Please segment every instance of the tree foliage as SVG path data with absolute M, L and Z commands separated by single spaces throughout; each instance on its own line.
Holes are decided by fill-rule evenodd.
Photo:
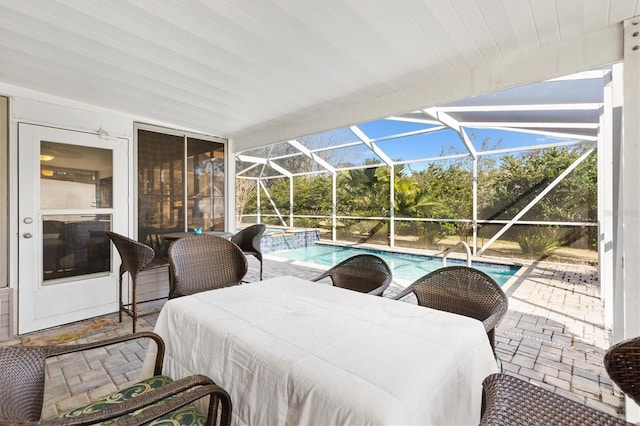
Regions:
M 391 168 L 387 166 L 380 166 L 376 163 L 370 167 L 358 169 L 351 169 L 344 172 L 340 172 L 337 177 L 337 203 L 338 214 L 348 216 L 389 216 L 390 200 L 389 194 L 390 192 L 390 178 Z M 365 163 L 373 164 L 373 161 L 369 160 Z
M 519 155 L 509 155 L 502 158 L 501 164 L 495 177 L 492 191 L 479 216 L 484 219 L 511 219 L 531 202 L 583 154 L 583 149 L 579 147 L 572 148 L 552 148 L 526 152 Z M 567 221 L 596 221 L 597 175 L 597 156 L 592 154 L 526 213 L 522 220 Z
M 416 170 L 406 165 L 386 166 L 372 160 L 365 162 L 365 166 L 337 172 L 336 180 L 337 214 L 341 216 L 372 217 L 390 217 L 390 195 L 391 173 L 394 181 L 394 215 L 398 218 L 457 219 L 473 219 L 473 162 L 471 158 L 431 161 Z M 500 219 L 509 220 L 524 209 L 584 153 L 585 147 L 578 145 L 570 147 L 559 147 L 527 151 L 505 155 L 496 154 L 479 157 L 477 165 L 478 217 L 482 220 Z M 522 219 L 531 221 L 597 222 L 597 155 L 592 153 L 527 212 Z M 290 182 L 288 178 L 270 179 L 264 181 L 269 197 L 283 214 L 288 214 L 292 206 L 294 215 L 330 215 L 332 207 L 332 176 L 328 173 L 294 177 L 294 204 L 289 206 Z M 419 227 L 416 222 L 398 222 L 397 230 L 409 234 L 422 233 L 425 239 L 434 241 L 442 236 L 457 234 L 462 238 L 469 236 L 469 224 L 460 222 L 443 221 L 435 225 Z M 546 246 L 546 251 L 553 248 L 536 235 L 519 236 L 514 229 L 513 234 L 504 236 L 527 247 Z M 267 194 L 263 192 L 261 205 L 263 213 L 274 213 L 275 209 L 266 202 Z M 242 206 L 251 206 L 252 199 L 242 199 Z M 485 139 L 482 144 L 485 151 L 488 143 Z M 306 161 L 302 168 L 310 169 Z

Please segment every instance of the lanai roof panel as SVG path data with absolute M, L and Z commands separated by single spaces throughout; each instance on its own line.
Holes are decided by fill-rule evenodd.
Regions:
M 299 153 L 299 151 L 287 143 L 281 141 L 280 143 L 264 146 L 259 147 L 247 150 L 242 153 L 244 155 L 262 158 L 270 158 L 277 157 Z
M 359 141 L 358 137 L 348 127 L 336 129 L 297 138 L 295 139 L 308 149 L 313 150 L 331 147 L 339 144 Z
M 415 135 L 381 141 L 376 143 L 393 161 L 404 161 L 428 158 L 435 158 L 442 155 L 463 154 L 469 153 L 458 133 L 449 128 L 435 132 Z
M 321 158 L 331 165 L 337 168 L 347 168 L 366 165 L 382 165 L 384 164 L 378 155 L 377 155 L 368 147 L 361 143 L 357 143 L 345 147 L 322 151 L 317 153 Z
M 452 112 L 449 114 L 463 125 L 473 126 L 467 123 L 486 123 L 488 127 L 493 123 L 527 123 L 534 124 L 538 123 L 542 124 L 547 123 L 561 125 L 568 123 L 578 123 L 583 124 L 588 127 L 593 127 L 599 123 L 600 111 L 597 109 L 581 110 L 576 109 L 563 111 L 549 110 L 544 110 L 528 111 L 524 110 L 504 111 L 492 111 Z
M 281 168 L 288 171 L 293 174 L 300 174 L 320 171 L 324 169 L 318 165 L 313 159 L 301 154 L 294 156 L 289 156 L 284 158 L 280 158 L 271 160 L 272 163 Z
M 574 141 L 577 139 L 571 137 L 553 136 L 545 134 L 503 129 L 472 128 L 474 129 L 466 129 L 470 139 L 474 147 L 477 151 L 491 151 L 505 149 L 523 148 L 544 145 L 554 144 Z
M 237 166 L 236 176 L 239 177 L 262 178 L 280 176 L 283 174 L 280 171 L 276 170 L 267 164 L 260 164 L 242 161 L 239 160 L 235 162 Z
M 385 139 L 394 135 L 400 134 L 411 133 L 429 130 L 440 126 L 436 124 L 422 122 L 403 121 L 387 119 L 382 119 L 360 124 L 357 127 L 372 140 Z
M 602 91 L 605 80 L 601 77 L 577 79 L 579 78 L 550 80 L 526 85 L 452 102 L 442 106 L 446 108 L 474 106 L 516 105 L 565 104 L 593 103 L 602 101 Z M 593 75 L 600 75 L 598 72 Z

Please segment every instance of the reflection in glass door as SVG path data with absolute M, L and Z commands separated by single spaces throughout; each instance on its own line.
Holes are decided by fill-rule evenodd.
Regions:
M 165 233 L 191 231 L 196 228 L 207 230 L 224 230 L 225 215 L 224 194 L 225 179 L 224 174 L 224 153 L 225 145 L 220 138 L 202 139 L 182 134 L 169 134 L 140 128 L 137 132 L 138 160 L 138 240 L 154 248 L 157 258 L 167 258 L 168 242 L 161 237 Z
M 111 229 L 113 192 L 112 150 L 82 146 L 71 146 L 55 142 L 41 141 L 40 153 L 40 207 L 42 214 L 42 241 L 43 253 L 42 262 L 43 280 L 45 285 L 58 278 L 76 277 L 88 274 L 107 273 L 111 270 L 110 253 L 110 242 L 104 231 Z M 90 209 L 102 213 L 92 214 L 77 214 L 76 211 Z M 82 165 L 85 169 L 76 168 Z M 56 213 L 45 214 L 49 211 Z
M 18 300 L 19 307 L 18 332 L 24 333 L 117 311 L 117 280 L 114 271 L 110 241 L 105 233 L 106 229 L 127 234 L 127 139 L 103 138 L 98 135 L 25 124 L 19 124 L 19 267 Z

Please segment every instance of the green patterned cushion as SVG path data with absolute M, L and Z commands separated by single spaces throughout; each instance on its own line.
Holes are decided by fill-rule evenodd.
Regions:
M 74 417 L 84 414 L 98 411 L 113 404 L 117 404 L 136 396 L 141 395 L 153 389 L 159 388 L 171 382 L 173 380 L 166 376 L 155 376 L 150 378 L 86 405 L 60 415 L 59 418 Z M 167 415 L 153 421 L 148 425 L 203 425 L 206 419 L 196 408 L 192 403 Z M 112 424 L 116 423 L 120 420 L 127 418 L 149 408 L 145 407 L 137 411 L 112 420 L 103 424 Z

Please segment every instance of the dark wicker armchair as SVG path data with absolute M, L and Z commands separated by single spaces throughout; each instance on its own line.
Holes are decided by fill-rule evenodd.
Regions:
M 311 281 L 318 281 L 327 277 L 330 277 L 334 286 L 374 295 L 382 295 L 384 291 L 390 284 L 392 280 L 392 271 L 384 260 L 377 256 L 369 254 L 362 254 L 353 256 L 339 263 L 315 278 Z
M 410 294 L 414 294 L 419 305 L 471 317 L 483 322 L 486 331 L 493 350 L 495 351 L 495 328 L 506 314 L 508 307 L 508 298 L 497 283 L 487 274 L 477 269 L 465 266 L 451 266 L 438 269 L 418 279 L 393 298 L 401 299 Z
M 636 402 L 636 404 L 640 404 L 640 337 L 636 337 L 618 343 L 610 347 L 606 353 L 604 359 L 604 366 L 610 377 L 622 391 Z
M 161 337 L 152 332 L 144 332 L 83 344 L 48 346 L 7 346 L 0 349 L 0 424 L 5 425 L 26 424 L 51 425 L 55 424 L 76 425 L 94 424 L 109 420 L 118 425 L 141 425 L 162 417 L 169 424 L 171 419 L 192 420 L 210 425 L 216 424 L 219 415 L 219 425 L 230 425 L 231 399 L 224 389 L 216 385 L 207 376 L 197 375 L 173 381 L 169 377 L 161 376 L 164 353 L 164 343 Z M 154 376 L 87 405 L 67 412 L 51 419 L 41 420 L 45 382 L 45 361 L 47 357 L 55 356 L 108 346 L 141 338 L 152 339 L 158 347 L 154 368 Z M 193 402 L 209 395 L 208 411 L 203 415 L 195 406 Z
M 151 247 L 129 238 L 111 231 L 105 231 L 105 233 L 111 240 L 118 251 L 121 259 L 121 264 L 119 270 L 119 321 L 122 322 L 122 313 L 124 312 L 132 318 L 132 332 L 136 333 L 136 327 L 137 319 L 140 315 L 137 311 L 137 302 L 136 298 L 137 286 L 137 277 L 140 271 L 154 267 L 166 265 L 161 262 L 153 263 L 155 252 Z M 128 272 L 132 280 L 130 295 L 131 298 L 130 303 L 124 303 L 123 298 L 123 275 Z M 148 302 L 160 299 L 144 300 L 144 302 Z
M 577 426 L 590 425 L 627 425 L 626 421 L 555 393 L 508 374 L 500 373 L 489 375 L 483 382 L 483 411 L 480 426 L 542 425 L 573 425 Z
M 241 249 L 234 243 L 221 237 L 209 235 L 196 235 L 178 239 L 170 244 L 169 251 L 169 257 L 172 274 L 172 280 L 170 284 L 169 299 L 205 291 L 239 284 L 247 272 L 247 260 Z
M 261 239 L 267 227 L 263 224 L 254 224 L 237 232 L 237 233 L 232 236 L 231 241 L 237 245 L 238 245 L 245 255 L 251 255 L 257 258 L 260 264 L 260 280 L 263 280 L 263 258 L 261 248 Z
M 536 386 L 528 382 L 506 374 L 495 374 L 487 377 L 483 383 L 483 392 L 484 404 L 481 425 L 545 424 L 582 425 L 590 424 L 607 425 L 621 425 L 630 424 L 621 419 Z M 640 337 L 636 337 L 611 346 L 604 356 L 604 365 L 610 377 L 623 392 L 637 403 L 640 403 Z

